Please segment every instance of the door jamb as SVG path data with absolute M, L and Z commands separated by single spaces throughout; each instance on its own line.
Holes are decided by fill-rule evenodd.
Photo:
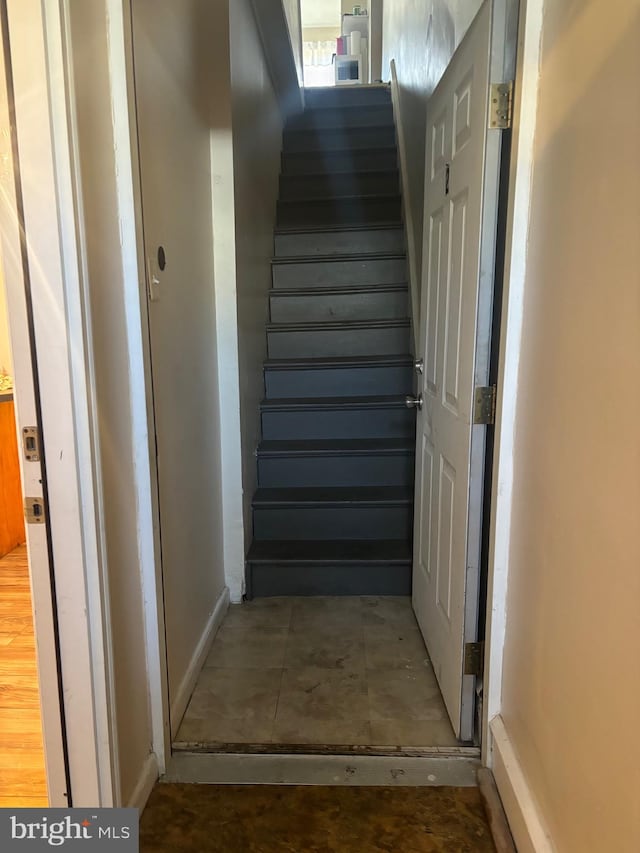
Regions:
M 13 394 L 21 481 L 20 501 L 24 495 L 41 498 L 47 504 L 46 472 L 44 458 L 36 460 L 27 459 L 22 451 L 20 432 L 25 425 L 36 425 L 41 436 L 38 397 L 37 366 L 34 356 L 31 329 L 32 314 L 29 304 L 29 274 L 21 232 L 23 224 L 15 130 L 10 117 L 14 111 L 11 61 L 8 40 L 6 6 L 1 8 L 0 89 L 0 125 L 12 131 L 0 138 L 0 160 L 5 166 L 0 177 L 2 203 L 0 207 L 0 265 L 3 280 L 0 285 L 5 290 L 8 323 L 12 354 L 14 383 Z M 25 525 L 32 620 L 36 647 L 35 654 L 42 742 L 48 802 L 51 807 L 63 807 L 69 804 L 70 783 L 61 688 L 59 647 L 55 614 L 55 597 L 51 555 L 51 531 L 46 521 L 41 525 Z
M 524 294 L 527 262 L 527 249 L 532 189 L 532 181 L 543 15 L 543 0 L 520 0 L 514 93 L 511 157 L 505 250 L 504 283 L 500 336 L 495 429 L 495 452 L 493 465 L 486 622 L 482 734 L 482 764 L 492 766 L 492 749 L 491 722 L 501 711 L 503 665 L 506 628 L 514 463 L 519 364 L 522 343 Z
M 117 143 L 113 155 L 121 219 L 123 285 L 127 293 L 127 337 L 132 356 L 130 360 L 131 381 L 134 388 L 131 399 L 132 429 L 141 448 L 136 460 L 135 481 L 138 498 L 139 548 L 144 603 L 146 656 L 153 747 L 160 775 L 164 774 L 171 752 L 170 717 L 161 553 L 155 420 L 152 395 L 150 337 L 146 284 L 139 155 L 137 136 L 131 0 L 104 0 L 107 7 L 107 49 L 109 53 L 111 94 L 114 135 Z M 66 8 L 70 0 L 63 0 Z
M 62 27 L 56 3 L 33 0 L 4 0 L 13 74 L 14 113 L 12 120 L 21 170 L 19 174 L 24 214 L 25 255 L 29 271 L 29 289 L 32 296 L 34 348 L 40 382 L 43 448 L 51 464 L 47 467 L 48 507 L 57 601 L 60 660 L 71 788 L 67 793 L 74 806 L 116 805 L 119 795 L 118 752 L 115 738 L 106 583 L 101 562 L 101 531 L 96 498 L 98 475 L 94 462 L 89 357 L 83 322 L 82 265 L 77 243 L 77 219 L 69 142 Z M 22 217 L 14 195 L 7 194 L 5 215 L 14 221 L 6 245 L 13 266 L 22 249 L 15 236 Z M 20 335 L 19 306 L 8 307 L 10 327 Z M 57 789 L 50 796 L 52 807 L 71 804 Z M 40 636 L 41 620 L 36 612 L 35 625 L 38 646 L 47 638 Z M 29 367 L 20 353 L 18 369 L 25 375 Z M 47 763 L 57 760 L 45 743 Z

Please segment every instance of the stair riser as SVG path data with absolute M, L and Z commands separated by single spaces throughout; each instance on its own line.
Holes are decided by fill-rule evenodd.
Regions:
M 412 508 L 408 505 L 397 507 L 292 507 L 272 509 L 266 509 L 258 507 L 254 509 L 254 539 L 259 540 L 343 540 L 354 539 L 359 540 L 410 539 L 412 531 Z
M 337 563 L 310 565 L 291 563 L 265 565 L 247 563 L 247 589 L 249 597 L 333 595 L 411 595 L 411 564 L 379 563 L 367 564 Z
M 394 121 L 392 104 L 387 102 L 382 104 L 360 106 L 357 110 L 339 107 L 315 109 L 309 107 L 304 113 L 291 118 L 286 125 L 286 132 L 291 130 L 379 126 L 388 125 L 392 126 Z
M 407 326 L 398 326 L 349 329 L 307 329 L 296 331 L 267 331 L 268 358 L 281 359 L 375 355 L 400 355 L 409 351 L 409 330 Z M 345 396 L 335 388 L 334 396 Z
M 299 487 L 334 486 L 408 486 L 413 482 L 414 472 L 414 463 L 412 453 L 383 456 L 362 454 L 351 456 L 346 455 L 306 457 L 302 456 L 258 458 L 258 482 L 261 487 Z
M 405 395 L 413 392 L 414 374 L 410 365 L 392 365 L 394 366 L 303 369 L 265 369 L 266 398 L 332 397 L 336 396 Z
M 377 293 L 340 294 L 336 293 L 317 295 L 271 295 L 271 318 L 273 322 L 297 322 L 343 320 L 400 319 L 407 317 L 408 309 L 407 291 L 389 291 Z
M 276 234 L 274 239 L 275 257 L 289 257 L 325 255 L 364 254 L 373 252 L 384 253 L 401 253 L 405 251 L 403 231 L 399 228 L 381 229 L 322 231 L 306 233 Z
M 333 151 L 347 149 L 368 149 L 392 147 L 396 144 L 394 126 L 387 127 L 376 127 L 315 130 L 306 130 L 284 133 L 283 138 L 283 148 L 285 152 L 302 152 Z
M 378 223 L 395 223 L 400 221 L 401 213 L 400 197 L 391 197 L 317 200 L 307 201 L 277 201 L 277 223 L 279 228 L 295 227 L 299 228 L 350 225 L 370 225 Z
M 294 411 L 262 412 L 262 435 L 265 440 L 296 440 L 366 438 L 400 438 L 413 436 L 415 429 L 415 417 L 412 411 L 407 409 L 394 408 L 390 409 L 337 410 L 319 411 Z
M 340 175 L 280 176 L 280 199 L 294 199 L 317 198 L 340 196 L 381 195 L 399 193 L 399 177 L 397 172 L 381 172 L 364 175 Z
M 404 283 L 407 279 L 406 262 L 404 258 L 390 258 L 392 259 L 344 260 L 319 261 L 310 263 L 292 262 L 272 265 L 273 288 L 326 287 Z
M 385 87 L 374 87 L 368 88 L 360 86 L 352 88 L 340 87 L 309 89 L 305 89 L 305 104 L 308 109 L 368 105 L 377 104 L 387 104 L 391 103 L 390 89 Z
M 283 152 L 281 160 L 282 174 L 288 177 L 326 173 L 341 173 L 345 176 L 354 172 L 371 171 L 387 171 L 397 169 L 398 164 L 396 148 L 392 145 L 386 149 L 375 150 L 319 151 Z

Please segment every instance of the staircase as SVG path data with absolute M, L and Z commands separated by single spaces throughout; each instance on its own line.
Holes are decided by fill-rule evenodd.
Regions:
M 267 342 L 268 357 L 264 366 L 266 396 L 261 406 L 262 440 L 257 450 L 258 487 L 253 499 L 254 539 L 247 556 L 247 596 L 281 595 L 410 594 L 411 582 L 415 417 L 403 400 L 413 389 L 408 293 L 395 134 L 389 90 L 383 86 L 306 90 L 306 111 L 289 122 L 284 135 Z

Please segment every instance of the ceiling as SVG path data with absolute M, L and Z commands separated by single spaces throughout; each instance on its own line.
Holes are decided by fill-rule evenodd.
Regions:
M 341 16 L 341 0 L 301 0 L 302 24 L 304 28 L 313 27 L 335 27 L 340 26 Z

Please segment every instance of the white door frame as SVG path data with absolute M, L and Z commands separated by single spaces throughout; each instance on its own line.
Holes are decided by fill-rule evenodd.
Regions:
M 102 567 L 101 534 L 97 502 L 99 475 L 95 459 L 90 373 L 80 284 L 82 267 L 77 243 L 75 198 L 70 161 L 62 44 L 63 32 L 56 3 L 36 0 L 5 0 L 9 51 L 2 64 L 14 96 L 9 111 L 13 132 L 3 138 L 2 254 L 8 293 L 8 318 L 14 350 L 19 420 L 35 419 L 36 410 L 28 394 L 36 370 L 39 385 L 43 453 L 45 458 L 49 541 L 55 590 L 65 730 L 60 725 L 60 705 L 51 682 L 56 645 L 52 637 L 53 602 L 35 613 L 35 621 L 50 806 L 68 806 L 67 785 L 62 783 L 58 739 L 66 738 L 69 780 L 73 806 L 111 805 L 118 801 L 118 754 L 112 710 L 108 599 Z M 49 560 L 42 542 L 37 547 L 30 530 L 29 541 L 35 604 L 46 601 Z M 24 488 L 37 489 L 32 471 L 23 468 Z M 27 339 L 27 309 L 31 309 L 33 365 Z M 19 229 L 24 221 L 24 246 Z
M 91 378 L 91 331 L 84 307 L 82 215 L 77 203 L 77 174 L 70 131 L 74 123 L 67 90 L 66 26 L 61 15 L 65 0 L 6 0 L 13 66 L 21 175 L 39 174 L 38 182 L 22 181 L 34 317 L 35 347 L 42 395 L 41 406 L 49 490 L 51 542 L 59 601 L 60 653 L 64 685 L 70 775 L 75 805 L 118 803 L 117 741 L 114 726 L 107 584 L 103 566 L 99 457 L 96 446 Z M 488 589 L 483 736 L 483 762 L 491 764 L 490 721 L 500 713 L 512 497 L 514 429 L 531 186 L 531 170 L 538 88 L 542 0 L 521 0 L 505 273 L 501 332 Z M 153 725 L 153 745 L 161 771 L 168 756 L 166 698 L 163 688 L 163 637 L 156 610 L 161 599 L 155 562 L 153 516 L 140 526 L 140 551 L 144 581 L 147 654 Z M 122 179 L 122 199 L 129 213 L 123 220 L 123 266 L 126 282 L 138 292 L 140 257 L 136 210 L 137 187 L 133 176 L 129 109 L 113 111 L 121 142 L 113 156 Z M 106 0 L 114 91 L 124 106 L 128 103 L 127 0 Z M 133 304 L 128 333 L 140 363 L 132 365 L 144 390 L 146 366 L 143 326 Z M 152 470 L 142 462 L 135 472 L 141 498 L 152 491 Z M 20 257 L 19 234 L 7 227 L 4 259 Z M 12 297 L 8 314 L 14 338 L 24 320 Z M 24 353 L 17 349 L 16 377 L 30 375 Z M 131 425 L 134 432 L 148 422 L 145 406 Z M 4 205 L 16 215 L 16 200 L 5 194 Z M 95 106 L 111 110 L 111 101 Z
M 508 198 L 498 380 L 492 482 L 483 697 L 482 746 L 482 763 L 492 767 L 492 747 L 491 722 L 500 715 L 504 648 L 506 632 L 508 579 L 509 572 L 515 436 L 515 419 L 519 390 L 518 381 L 523 322 L 523 311 L 532 184 L 532 176 L 540 68 L 544 0 L 520 0 Z

